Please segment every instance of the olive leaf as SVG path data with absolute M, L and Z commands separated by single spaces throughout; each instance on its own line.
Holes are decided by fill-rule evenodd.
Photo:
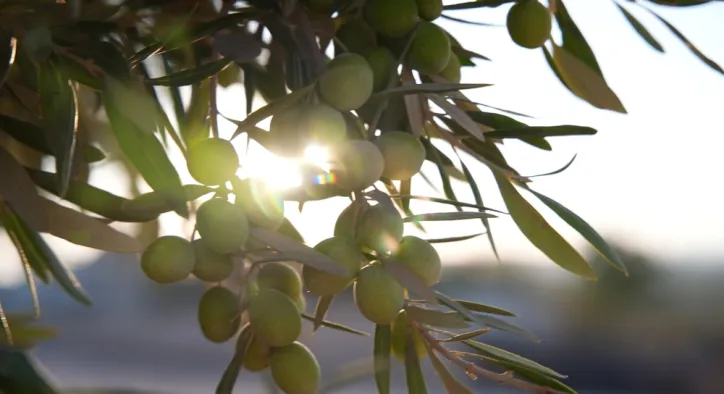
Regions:
M 504 360 L 511 363 L 534 372 L 560 379 L 566 378 L 567 377 L 549 368 L 530 360 L 491 345 L 476 341 L 470 340 L 465 340 L 463 343 L 479 352 L 483 354 L 497 359 Z
M 475 238 L 484 234 L 482 233 L 476 233 L 478 234 L 474 234 L 452 237 L 438 238 L 426 239 L 426 241 L 433 244 L 438 243 L 451 243 L 463 241 L 474 238 Z
M 462 300 L 456 300 L 460 305 L 469 310 L 474 312 L 478 312 L 491 314 L 505 316 L 513 317 L 517 316 L 513 312 L 497 307 L 477 302 Z
M 35 347 L 38 341 L 43 341 L 55 338 L 57 335 L 57 330 L 51 327 L 42 326 L 31 324 L 35 320 L 34 316 L 29 317 L 16 314 L 6 314 L 7 324 L 11 331 L 11 335 L 9 338 L 6 332 L 0 330 L 0 347 L 16 349 L 30 349 Z
M 401 95 L 405 96 L 407 95 L 430 94 L 436 93 L 438 94 L 452 92 L 469 89 L 474 89 L 492 86 L 492 84 L 468 84 L 446 83 L 424 83 L 418 84 L 403 85 L 383 90 L 372 95 L 370 99 L 372 100 L 379 99 L 384 97 Z
M 333 298 L 333 296 L 320 296 L 316 305 L 312 332 L 316 332 L 318 328 L 322 325 L 325 316 L 328 310 L 331 305 Z
M 336 330 L 362 336 L 369 336 L 370 334 L 363 331 L 357 330 L 338 323 L 330 322 L 332 321 L 322 320 L 320 326 L 321 326 Z M 306 313 L 302 313 L 301 315 L 303 319 L 307 320 L 314 323 L 315 317 Z
M 414 215 L 403 218 L 404 222 L 439 221 L 453 221 L 486 218 L 495 218 L 498 216 L 483 212 L 474 212 L 464 211 L 462 212 L 449 212 L 431 213 Z
M 425 308 L 418 307 L 413 305 L 405 308 L 407 314 L 410 319 L 419 323 L 441 328 L 456 329 L 464 329 L 468 327 L 464 316 L 458 312 L 454 311 L 448 312 Z
M 643 24 L 639 21 L 625 8 L 617 1 L 614 2 L 618 8 L 637 33 L 653 48 L 658 51 L 663 53 L 665 51 L 661 45 L 646 28 Z
M 391 330 L 390 325 L 385 325 L 377 324 L 375 329 L 373 351 L 373 362 L 374 366 L 376 387 L 379 394 L 390 394 L 391 376 Z
M 470 339 L 474 339 L 491 331 L 491 328 L 482 328 L 476 330 L 456 335 L 446 339 L 440 340 L 442 342 L 458 342 Z
M 45 226 L 46 218 L 46 214 L 41 208 L 43 203 L 34 184 L 24 169 L 9 152 L 0 146 L 0 197 L 6 202 L 33 228 L 39 228 Z
M 232 394 L 235 385 L 239 374 L 243 366 L 243 362 L 247 351 L 251 345 L 253 338 L 253 334 L 247 334 L 243 333 L 237 337 L 234 354 L 225 369 L 215 391 L 215 394 Z
M 534 342 L 540 342 L 540 339 L 535 334 L 528 330 L 519 326 L 498 318 L 491 316 L 479 314 L 474 314 L 474 318 L 469 320 L 482 326 L 491 327 L 491 328 L 506 332 Z
M 405 351 L 405 367 L 406 381 L 409 394 L 426 394 L 427 392 L 425 378 L 420 365 L 420 361 L 417 353 L 417 349 L 414 342 L 414 337 L 412 334 L 413 327 L 406 325 L 407 333 L 405 337 L 406 342 Z
M 61 391 L 52 386 L 45 373 L 36 360 L 32 357 L 30 353 L 22 350 L 5 348 L 0 348 L 0 375 L 0 379 L 3 389 L 9 388 L 13 389 L 12 393 L 54 394 L 61 394 Z
M 514 0 L 475 0 L 477 1 L 472 1 L 445 5 L 443 9 L 446 10 L 460 10 L 476 8 L 487 7 L 497 7 L 501 5 L 516 1 Z
M 215 75 L 222 71 L 232 63 L 231 59 L 222 58 L 222 59 L 212 62 L 204 64 L 196 68 L 181 71 L 160 77 L 145 80 L 146 83 L 150 85 L 161 86 L 174 86 L 174 87 L 190 85 L 198 83 Z
M 428 98 L 442 109 L 465 131 L 476 138 L 481 141 L 485 141 L 485 137 L 482 131 L 476 122 L 470 118 L 470 117 L 467 113 L 456 106 L 450 103 L 444 98 L 440 96 L 428 94 Z
M 435 303 L 436 297 L 434 291 L 427 286 L 425 284 L 422 278 L 403 264 L 393 258 L 382 259 L 382 265 L 386 271 L 392 275 L 396 280 L 396 281 L 410 292 L 418 296 L 431 303 Z
M 468 388 L 465 385 L 455 378 L 445 365 L 437 356 L 427 343 L 425 342 L 432 365 L 446 389 L 447 394 L 472 394 L 472 391 Z
M 470 186 L 471 191 L 476 202 L 479 206 L 484 206 L 482 195 L 473 175 L 463 161 L 460 159 L 463 172 Z M 500 262 L 500 257 L 493 236 L 489 222 L 487 217 L 482 217 L 481 221 L 486 231 L 485 231 L 487 238 L 495 257 L 496 257 L 496 261 Z

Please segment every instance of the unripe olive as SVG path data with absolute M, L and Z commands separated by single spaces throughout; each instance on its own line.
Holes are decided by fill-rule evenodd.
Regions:
M 354 110 L 362 106 L 369 98 L 372 92 L 374 79 L 372 70 L 366 59 L 360 55 L 352 53 L 344 53 L 336 57 L 328 64 L 326 69 L 319 79 L 319 92 L 326 102 L 341 111 L 347 111 Z
M 240 326 L 239 303 L 237 296 L 228 289 L 221 286 L 217 286 L 209 289 L 202 295 L 198 305 L 198 319 L 203 335 L 209 340 L 216 343 L 221 343 L 227 341 L 236 333 Z
M 433 23 L 427 22 L 423 22 L 418 29 L 407 53 L 406 61 L 408 66 L 418 71 L 424 75 L 432 75 L 437 74 L 443 70 L 447 64 L 451 55 L 451 45 L 449 37 L 445 31 Z
M 395 258 L 420 277 L 427 286 L 431 286 L 439 282 L 441 276 L 442 268 L 441 260 L 439 255 L 435 248 L 427 241 L 414 236 L 403 237 L 395 254 Z
M 198 239 L 193 242 L 195 261 L 193 273 L 199 280 L 207 282 L 219 282 L 228 278 L 231 274 L 233 270 L 233 263 L 230 255 L 217 253 L 207 247 L 202 240 Z
M 262 265 L 257 274 L 256 283 L 259 289 L 272 289 L 277 290 L 285 294 L 292 299 L 296 298 L 301 294 L 302 288 L 301 280 L 297 271 L 287 264 L 276 262 L 270 262 Z
M 366 22 L 361 19 L 353 19 L 340 26 L 336 33 L 337 38 L 342 42 L 349 52 L 361 54 L 376 45 L 376 36 L 375 32 Z
M 412 341 L 415 347 L 417 353 L 418 359 L 423 359 L 427 354 L 427 350 L 420 334 L 417 330 L 409 326 L 409 319 L 406 311 L 402 310 L 391 324 L 391 349 L 392 353 L 399 361 L 405 363 L 408 335 L 412 335 Z
M 335 222 L 334 235 L 336 237 L 343 237 L 356 242 L 356 225 L 365 210 L 368 206 L 368 204 L 352 203 L 342 211 Z
M 347 134 L 346 128 L 347 124 L 341 112 L 329 105 L 322 103 L 306 106 L 303 113 L 300 117 L 300 127 L 308 137 L 307 145 L 319 145 L 327 147 L 337 145 L 345 141 Z
M 366 20 L 376 31 L 385 36 L 393 38 L 398 38 L 403 36 L 412 30 L 418 22 L 418 12 L 416 0 L 367 0 L 364 9 L 364 15 Z
M 418 13 L 421 19 L 428 21 L 432 21 L 438 18 L 442 14 L 443 8 L 443 0 L 416 0 L 417 5 L 418 9 Z
M 339 293 L 353 283 L 354 278 L 364 262 L 364 257 L 359 251 L 356 244 L 352 240 L 341 237 L 333 237 L 322 241 L 314 247 L 314 249 L 330 257 L 337 264 L 350 273 L 346 276 L 338 276 L 315 268 L 307 265 L 303 265 L 302 274 L 306 287 L 312 294 L 320 296 L 330 296 Z
M 374 91 L 382 90 L 386 88 L 391 78 L 396 75 L 396 71 L 397 60 L 388 48 L 381 46 L 376 46 L 367 51 L 365 56 L 373 71 L 374 81 Z
M 277 290 L 268 289 L 260 289 L 258 293 L 251 298 L 248 307 L 248 315 L 250 324 L 258 338 L 260 340 L 272 347 L 280 347 L 288 345 L 292 343 L 298 338 L 301 333 L 302 325 L 301 316 L 298 309 L 293 300 L 283 293 Z
M 375 251 L 383 255 L 387 255 L 392 251 L 397 249 L 400 241 L 403 235 L 404 225 L 401 215 L 394 207 L 389 207 L 384 205 L 378 204 L 367 209 L 358 221 L 356 231 L 358 245 Z
M 248 238 L 249 232 L 249 227 L 248 220 L 241 208 L 225 200 L 218 198 L 214 198 L 201 204 L 197 212 L 196 222 L 197 230 L 204 244 L 215 252 L 222 254 L 229 254 L 238 251 Z
M 372 185 L 380 179 L 384 168 L 384 159 L 378 147 L 371 142 L 364 140 L 351 140 L 345 142 L 336 149 L 331 152 L 334 163 L 334 167 L 333 171 L 336 175 L 337 179 L 337 185 L 343 190 L 351 192 L 352 191 L 363 190 Z
M 375 323 L 384 325 L 389 324 L 395 319 L 404 305 L 404 288 L 397 282 L 395 278 L 388 273 L 381 264 L 373 263 L 361 269 L 354 287 L 354 296 L 355 302 L 362 315 L 369 320 Z
M 438 75 L 443 78 L 450 82 L 457 83 L 461 82 L 461 64 L 458 56 L 453 53 L 451 55 L 447 65 Z
M 383 156 L 385 165 L 382 176 L 391 180 L 407 180 L 419 172 L 424 162 L 426 155 L 425 148 L 418 138 L 409 133 L 398 131 L 391 131 L 382 134 L 376 142 Z
M 218 138 L 208 138 L 197 142 L 191 145 L 188 150 L 187 157 L 187 166 L 190 173 L 198 182 L 208 185 L 218 185 L 229 181 L 235 174 L 239 165 L 239 157 L 234 147 L 229 141 Z
M 273 348 L 270 356 L 270 363 L 272 378 L 280 390 L 286 394 L 314 394 L 318 391 L 321 378 L 320 368 L 315 356 L 306 346 L 299 342 L 295 342 L 286 346 L 282 347 Z
M 235 204 L 241 207 L 250 222 L 258 226 L 273 230 L 278 229 L 284 219 L 284 202 L 281 196 L 262 180 L 254 178 L 248 178 L 236 184 L 234 189 L 235 197 Z
M 141 259 L 141 268 L 145 275 L 150 279 L 158 283 L 172 283 L 181 281 L 187 278 L 194 268 L 195 261 L 194 254 L 194 249 L 190 242 L 183 238 L 175 236 L 164 236 L 157 239 L 150 244 L 143 253 Z
M 269 128 L 270 136 L 269 142 L 264 146 L 274 153 L 283 156 L 288 156 L 295 157 L 302 153 L 306 145 L 307 136 L 300 127 L 300 121 L 302 113 L 302 107 L 296 106 L 290 106 L 277 111 L 272 117 Z
M 552 21 L 550 12 L 544 5 L 535 0 L 523 0 L 515 3 L 509 10 L 506 21 L 507 30 L 512 40 L 521 47 L 532 49 L 540 47 L 547 41 L 550 36 L 552 28 Z

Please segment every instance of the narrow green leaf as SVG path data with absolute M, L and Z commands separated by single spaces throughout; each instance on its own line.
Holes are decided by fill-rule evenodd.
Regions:
M 495 209 L 486 207 L 482 205 L 478 204 L 467 203 L 458 201 L 444 199 L 433 197 L 426 196 L 408 195 L 401 195 L 391 195 L 390 198 L 395 199 L 401 199 L 406 198 L 425 201 L 455 206 L 460 207 L 464 207 L 495 212 L 502 214 L 506 214 L 506 213 Z
M 14 391 L 7 391 L 7 394 L 23 393 L 44 394 L 60 394 L 61 391 L 52 386 L 44 373 L 29 352 L 15 349 L 0 348 L 0 358 L 3 362 L 0 365 L 0 381 L 3 385 L 3 390 L 10 388 Z
M 458 201 L 450 180 L 450 175 L 445 165 L 454 166 L 451 160 L 441 152 L 428 139 L 422 139 L 424 145 L 426 149 L 427 159 L 432 161 L 436 164 L 441 180 L 445 197 L 450 201 Z M 462 211 L 461 206 L 456 206 L 458 211 Z
M 273 115 L 280 110 L 299 101 L 314 89 L 315 84 L 310 84 L 310 85 L 294 91 L 277 99 L 263 107 L 251 113 L 242 121 L 233 121 L 238 126 L 230 139 L 234 139 L 240 134 L 261 121 Z
M 481 303 L 477 302 L 462 300 L 456 300 L 459 304 L 471 311 L 491 314 L 511 317 L 515 317 L 516 314 L 505 309 Z
M 601 80 L 604 80 L 603 74 L 594 54 L 590 46 L 568 12 L 563 0 L 559 0 L 556 4 L 555 11 L 555 18 L 558 24 L 562 34 L 563 48 L 568 52 L 586 65 L 599 76 Z
M 538 374 L 522 368 L 517 368 L 511 364 L 498 361 L 497 364 L 514 371 L 518 376 L 532 383 L 557 390 L 564 393 L 577 394 L 577 392 L 570 387 L 558 380 L 548 376 L 540 374 Z
M 402 196 L 411 194 L 411 179 L 407 179 L 409 180 L 404 180 L 400 182 L 400 193 Z M 411 214 L 410 207 L 410 198 L 402 197 L 401 202 L 402 207 L 404 212 L 408 213 L 409 211 Z
M 18 224 L 16 215 L 6 203 L 0 203 L 0 222 L 11 240 L 17 251 L 23 265 L 30 267 L 32 271 L 43 283 L 48 284 L 50 280 L 50 273 L 43 261 L 43 255 L 37 255 L 38 251 L 34 246 L 23 230 Z
M 576 154 L 563 166 L 560 168 L 546 173 L 527 176 L 528 179 L 532 178 L 546 176 L 554 175 L 562 172 L 569 168 L 571 164 L 576 160 L 577 154 Z
M 462 342 L 472 348 L 484 354 L 494 358 L 504 360 L 511 363 L 532 371 L 538 373 L 560 379 L 566 378 L 566 376 L 559 373 L 538 363 L 502 349 L 481 342 L 470 340 L 466 340 Z
M 321 325 L 322 326 L 340 331 L 362 336 L 369 336 L 370 334 L 363 331 L 357 330 L 338 323 L 330 322 L 332 321 L 322 320 Z M 301 317 L 309 321 L 314 322 L 315 318 L 314 316 L 304 313 L 303 312 Z
M 482 131 L 475 121 L 471 119 L 469 115 L 465 111 L 450 103 L 443 97 L 436 95 L 428 94 L 428 98 L 447 113 L 459 126 L 469 134 L 481 141 L 485 141 L 485 137 Z
M 243 363 L 246 353 L 250 346 L 253 340 L 253 333 L 248 329 L 243 329 L 241 333 L 238 337 L 235 346 L 235 352 L 224 371 L 215 391 L 215 394 L 232 394 L 235 385 L 239 374 L 243 366 Z
M 390 199 L 388 195 L 384 195 L 391 200 L 393 210 L 395 205 L 399 207 L 407 215 L 413 215 L 412 211 L 407 206 L 407 210 L 403 205 L 404 200 L 409 202 L 409 198 Z M 383 178 L 381 180 L 385 186 L 390 196 L 393 195 L 399 195 L 400 193 L 395 186 L 393 182 Z M 413 222 L 412 224 L 419 230 L 424 233 L 427 232 L 420 222 Z
M 576 135 L 595 135 L 598 131 L 595 129 L 590 127 L 570 125 L 560 125 L 558 126 L 536 126 L 520 128 L 500 129 L 487 132 L 486 135 L 492 138 L 516 138 L 521 139 L 535 137 L 573 136 Z
M 470 186 L 471 191 L 476 202 L 479 206 L 484 206 L 484 204 L 480 190 L 472 174 L 462 160 L 460 160 L 463 172 Z M 494 254 L 496 258 L 496 261 L 500 262 L 499 254 L 493 236 L 488 219 L 488 218 L 482 216 L 481 220 L 486 230 L 486 235 L 489 243 Z
M 644 25 L 639 21 L 625 8 L 618 2 L 614 1 L 618 8 L 623 14 L 627 20 L 638 34 L 653 48 L 658 51 L 663 53 L 664 50 L 660 43 L 655 39 Z
M 447 394 L 472 394 L 472 391 L 461 382 L 457 380 L 429 346 L 426 342 L 426 344 L 432 365 L 445 387 Z
M 548 223 L 523 197 L 509 180 L 494 172 L 494 175 L 504 201 L 513 220 L 520 230 L 530 242 L 554 262 L 570 272 L 588 279 L 596 279 L 596 274 L 581 255 L 560 235 Z
M 487 333 L 491 331 L 491 328 L 483 328 L 453 336 L 447 339 L 441 340 L 441 342 L 457 342 L 476 338 Z
M 165 196 L 166 194 L 164 190 L 145 193 L 130 200 L 124 199 L 121 205 L 119 215 L 138 218 L 151 217 L 146 221 L 154 219 L 163 213 L 172 211 L 173 207 Z M 215 190 L 207 186 L 192 184 L 182 185 L 182 194 L 185 201 L 193 201 L 214 191 Z
M 44 136 L 42 131 L 39 127 L 24 121 L 4 115 L 0 115 L 0 127 L 4 132 L 15 140 L 44 154 L 54 155 Z M 105 158 L 105 154 L 99 149 L 91 145 L 85 145 L 79 147 L 78 153 L 83 155 L 84 160 L 89 163 L 101 161 Z
M 0 87 L 2 87 L 8 75 L 10 70 L 14 63 L 17 49 L 17 40 L 9 31 L 0 31 Z
M 452 329 L 464 329 L 468 327 L 464 316 L 458 312 L 454 311 L 448 312 L 414 306 L 411 305 L 405 308 L 409 318 L 413 321 L 424 324 L 436 327 Z
M 45 212 L 41 210 L 42 204 L 42 200 L 38 193 L 37 189 L 24 169 L 9 152 L 0 145 L 0 198 L 7 203 L 27 222 L 34 228 L 39 228 L 45 225 L 47 220 Z
M 479 234 L 464 235 L 466 236 L 449 237 L 443 238 L 427 239 L 426 241 L 430 243 L 449 243 L 462 241 L 474 238 L 484 234 L 482 233 L 477 233 Z
M 436 299 L 435 292 L 427 286 L 425 284 L 421 277 L 411 270 L 405 265 L 393 258 L 387 258 L 382 260 L 382 265 L 397 281 L 401 285 L 410 292 L 429 302 L 435 303 Z
M 148 184 L 156 191 L 163 192 L 164 198 L 173 206 L 175 211 L 182 217 L 188 217 L 188 211 L 186 200 L 183 195 L 183 187 L 178 173 L 169 158 L 167 153 L 152 131 L 152 127 L 145 129 L 138 128 L 139 124 L 126 117 L 121 109 L 126 103 L 117 100 L 124 97 L 116 95 L 114 91 L 118 84 L 122 86 L 119 81 L 106 87 L 103 93 L 103 99 L 107 115 L 116 140 L 124 154 L 140 173 Z
M 513 118 L 500 114 L 480 111 L 476 111 L 466 111 L 469 117 L 476 122 L 490 127 L 493 129 L 509 129 L 526 128 L 530 126 Z
M 586 221 L 564 206 L 552 199 L 531 189 L 527 189 L 532 193 L 569 225 L 582 235 L 611 265 L 628 275 L 627 269 L 617 253 Z
M 286 217 L 284 219 L 278 229 L 275 231 L 287 237 L 297 241 L 301 243 L 305 242 L 303 237 L 299 231 L 295 227 Z
M 6 318 L 8 326 L 11 330 L 11 338 L 8 337 L 7 332 L 0 332 L 0 347 L 9 347 L 15 349 L 29 349 L 34 348 L 37 342 L 52 339 L 57 336 L 57 330 L 50 327 L 36 325 L 32 324 L 36 320 L 35 316 L 30 316 L 15 314 L 7 314 Z
M 40 207 L 47 215 L 45 226 L 38 229 L 64 239 L 72 243 L 104 251 L 123 253 L 136 253 L 143 251 L 143 246 L 138 240 L 111 227 L 101 221 L 74 210 L 58 204 L 42 197 Z
M 73 273 L 62 265 L 55 254 L 38 232 L 30 228 L 23 219 L 13 208 L 3 204 L 1 208 L 4 223 L 10 223 L 9 227 L 23 246 L 23 251 L 29 261 L 35 261 L 31 264 L 44 267 L 63 289 L 69 295 L 79 302 L 85 305 L 91 305 L 92 303 Z
M 378 394 L 390 394 L 391 376 L 391 330 L 390 325 L 383 325 L 377 324 L 374 336 L 373 359 L 375 374 L 375 378 Z
M 514 335 L 536 342 L 540 342 L 540 339 L 535 334 L 528 330 L 519 326 L 495 317 L 487 315 L 475 314 L 475 318 L 470 320 L 482 326 L 490 327 Z
M 407 330 L 405 351 L 405 363 L 406 381 L 409 394 L 427 394 L 425 379 L 421 368 L 419 359 L 411 330 L 414 329 L 410 326 L 406 326 Z
M 50 147 L 54 152 L 59 196 L 63 197 L 67 190 L 71 175 L 74 154 L 76 150 L 76 132 L 78 121 L 78 117 L 76 93 L 67 77 L 56 61 L 52 57 L 40 64 L 39 74 L 40 107 L 44 134 Z
M 498 216 L 483 212 L 474 212 L 464 211 L 462 212 L 445 212 L 435 213 L 419 214 L 403 218 L 404 222 L 439 221 L 454 221 L 484 218 L 495 218 Z
M 147 84 L 158 86 L 185 86 L 195 84 L 212 77 L 222 71 L 231 64 L 231 60 L 224 58 L 222 59 L 204 64 L 196 68 L 181 71 L 160 77 L 145 80 Z
M 312 331 L 313 333 L 317 331 L 324 321 L 324 318 L 330 306 L 334 296 L 320 296 L 316 305 Z
M 516 1 L 514 0 L 476 0 L 467 2 L 452 4 L 445 5 L 443 9 L 446 10 L 462 10 L 475 8 L 488 7 L 497 7 L 501 5 Z
M 665 24 L 670 31 L 681 41 L 686 45 L 689 50 L 703 62 L 711 68 L 719 73 L 724 74 L 724 69 L 711 59 L 705 55 L 686 38 L 677 28 L 657 14 L 652 10 L 647 7 L 644 7 L 653 15 L 664 24 Z
M 551 151 L 552 147 L 548 141 L 543 137 L 524 137 L 520 139 L 521 141 L 539 149 L 547 151 Z
M 540 47 L 544 53 L 545 58 L 548 65 L 558 79 L 569 91 L 573 92 L 572 88 L 569 85 L 563 77 L 559 68 L 556 64 L 552 54 L 545 46 Z
M 421 83 L 423 84 L 407 85 L 403 85 L 383 90 L 372 95 L 372 100 L 390 96 L 405 95 L 429 94 L 438 93 L 445 93 L 469 89 L 474 89 L 492 86 L 492 84 L 468 84 L 446 83 Z
M 603 78 L 586 64 L 563 48 L 553 45 L 553 60 L 559 73 L 572 93 L 597 108 L 610 110 L 621 113 L 627 113 L 625 108 L 616 94 L 607 84 Z

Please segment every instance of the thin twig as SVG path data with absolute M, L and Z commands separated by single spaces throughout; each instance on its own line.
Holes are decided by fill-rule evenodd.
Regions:
M 478 376 L 495 382 L 499 384 L 539 394 L 566 394 L 561 391 L 541 386 L 522 380 L 515 378 L 511 370 L 501 374 L 490 371 L 475 364 L 462 359 L 451 351 L 442 346 L 442 344 L 430 334 L 430 330 L 417 322 L 412 321 L 411 325 L 415 327 L 419 332 L 424 340 L 436 351 L 451 362 L 463 368 L 466 373 L 473 376 Z

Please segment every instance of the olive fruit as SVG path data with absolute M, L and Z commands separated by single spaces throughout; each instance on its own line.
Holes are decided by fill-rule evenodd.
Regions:
M 376 142 L 381 152 L 384 159 L 384 170 L 382 176 L 391 180 L 407 180 L 419 172 L 424 162 L 426 155 L 425 148 L 418 138 L 409 133 L 398 131 L 391 131 L 382 134 Z
M 281 391 L 286 394 L 314 394 L 318 391 L 321 378 L 320 368 L 315 356 L 306 346 L 299 342 L 294 342 L 283 347 L 272 348 L 270 356 L 270 367 L 273 380 Z
M 148 278 L 158 283 L 172 283 L 181 281 L 187 278 L 191 273 L 195 266 L 194 249 L 189 240 L 176 236 L 162 236 L 154 241 L 146 248 L 141 257 L 141 269 Z
M 398 283 L 394 277 L 389 274 L 381 264 L 377 263 L 373 263 L 361 269 L 354 285 L 354 299 L 357 306 L 362 315 L 369 320 L 377 324 L 387 325 L 391 323 L 396 317 L 404 305 L 404 288 Z
M 265 146 L 274 153 L 283 156 L 290 156 L 294 157 L 303 152 L 307 136 L 303 134 L 299 124 L 300 118 L 303 111 L 300 106 L 290 106 L 277 111 L 272 117 L 269 127 L 270 136 L 273 136 Z
M 368 248 L 381 254 L 386 255 L 398 248 L 398 245 L 403 235 L 404 225 L 401 215 L 394 207 L 378 204 L 367 209 L 359 219 L 356 230 L 357 240 L 359 246 Z
M 417 330 L 409 326 L 409 318 L 406 311 L 402 310 L 391 324 L 391 352 L 400 362 L 404 362 L 406 354 L 407 345 L 409 336 L 411 336 L 417 354 L 419 360 L 423 358 L 427 355 L 427 350 L 420 334 Z
M 452 53 L 450 39 L 445 31 L 433 23 L 427 22 L 423 22 L 418 29 L 416 34 L 413 39 L 406 57 L 407 65 L 424 75 L 435 75 L 442 71 L 446 66 Z
M 285 294 L 275 289 L 260 289 L 258 293 L 251 298 L 248 307 L 248 314 L 249 322 L 259 340 L 273 347 L 279 347 L 288 345 L 292 343 L 298 338 L 301 333 L 302 325 L 301 316 L 297 306 L 292 299 Z
M 418 14 L 421 19 L 428 21 L 432 21 L 436 19 L 441 16 L 443 9 L 443 0 L 417 0 L 416 2 L 418 10 Z
M 327 64 L 326 70 L 322 74 L 319 79 L 319 92 L 326 102 L 341 111 L 347 111 L 354 110 L 362 106 L 369 98 L 372 92 L 374 79 L 372 70 L 369 64 L 365 58 L 358 54 L 352 53 L 345 53 L 339 55 Z
M 249 227 L 248 220 L 241 208 L 223 199 L 218 198 L 214 198 L 201 204 L 197 212 L 196 222 L 197 230 L 204 244 L 215 252 L 222 254 L 229 254 L 238 251 L 242 245 L 246 242 L 249 234 Z
M 384 159 L 379 149 L 374 143 L 364 140 L 351 140 L 345 142 L 336 149 L 332 150 L 331 155 L 334 162 L 334 167 L 333 171 L 337 177 L 336 183 L 342 190 L 352 192 L 350 191 L 364 190 L 379 180 L 384 169 Z
M 235 204 L 241 207 L 250 222 L 258 226 L 273 230 L 278 229 L 284 219 L 284 202 L 280 194 L 274 191 L 267 183 L 260 179 L 254 178 L 248 178 L 234 185 L 235 200 Z
M 195 264 L 192 273 L 200 280 L 207 282 L 219 282 L 228 278 L 231 274 L 233 270 L 233 263 L 230 255 L 217 253 L 207 247 L 202 240 L 198 239 L 193 242 Z
M 532 49 L 541 47 L 547 41 L 550 36 L 552 27 L 552 20 L 548 9 L 536 0 L 521 0 L 514 4 L 510 9 L 507 15 L 506 26 L 511 39 L 518 45 L 525 48 Z
M 198 320 L 203 334 L 210 342 L 221 343 L 227 341 L 236 333 L 240 325 L 240 311 L 239 302 L 237 296 L 227 288 L 220 286 L 216 286 L 205 291 L 200 300 L 198 306 Z
M 187 154 L 187 165 L 189 172 L 197 182 L 207 185 L 218 185 L 226 182 L 233 178 L 239 166 L 239 157 L 234 147 L 229 141 L 218 138 L 207 138 L 194 143 L 189 148 Z
M 259 289 L 272 289 L 277 290 L 285 294 L 292 299 L 300 295 L 302 290 L 301 280 L 297 271 L 287 264 L 276 262 L 270 262 L 262 265 L 257 274 L 256 283 Z
M 434 247 L 427 241 L 415 236 L 404 236 L 399 244 L 395 254 L 395 258 L 409 269 L 418 275 L 422 279 L 426 286 L 431 286 L 439 282 L 441 275 L 442 268 L 440 256 Z
M 452 53 L 445 68 L 441 71 L 438 75 L 443 78 L 450 82 L 459 83 L 461 79 L 461 64 L 459 58 L 456 54 Z
M 353 202 L 342 211 L 335 222 L 334 233 L 334 237 L 343 237 L 356 242 L 356 225 L 363 212 L 368 208 L 367 204 L 357 202 Z
M 418 8 L 415 0 L 367 0 L 364 7 L 364 15 L 366 20 L 372 28 L 382 35 L 393 38 L 398 38 L 404 36 L 414 28 L 418 21 Z
M 262 342 L 258 340 L 250 327 L 249 322 L 242 327 L 242 329 L 236 344 L 238 351 L 243 351 L 244 353 L 242 364 L 244 368 L 252 372 L 258 372 L 264 370 L 268 367 L 270 362 L 269 358 L 270 348 Z
M 305 107 L 303 114 L 300 117 L 300 127 L 308 137 L 306 144 L 312 144 L 324 146 L 334 146 L 344 141 L 347 135 L 346 129 L 347 125 L 344 117 L 341 112 L 329 105 L 322 103 L 318 103 Z
M 392 53 L 388 48 L 381 46 L 376 46 L 367 51 L 365 56 L 373 72 L 373 91 L 379 91 L 385 89 L 393 75 L 396 75 L 396 69 L 397 61 Z
M 302 271 L 302 277 L 307 288 L 312 294 L 320 296 L 331 296 L 340 292 L 352 284 L 354 278 L 364 262 L 364 257 L 360 252 L 356 245 L 352 240 L 341 237 L 332 237 L 322 241 L 314 247 L 314 249 L 328 256 L 336 263 L 349 272 L 349 276 L 338 276 L 315 268 L 304 264 Z
M 353 19 L 340 26 L 336 33 L 337 37 L 347 49 L 349 52 L 361 54 L 376 45 L 376 35 L 374 30 L 362 19 Z

